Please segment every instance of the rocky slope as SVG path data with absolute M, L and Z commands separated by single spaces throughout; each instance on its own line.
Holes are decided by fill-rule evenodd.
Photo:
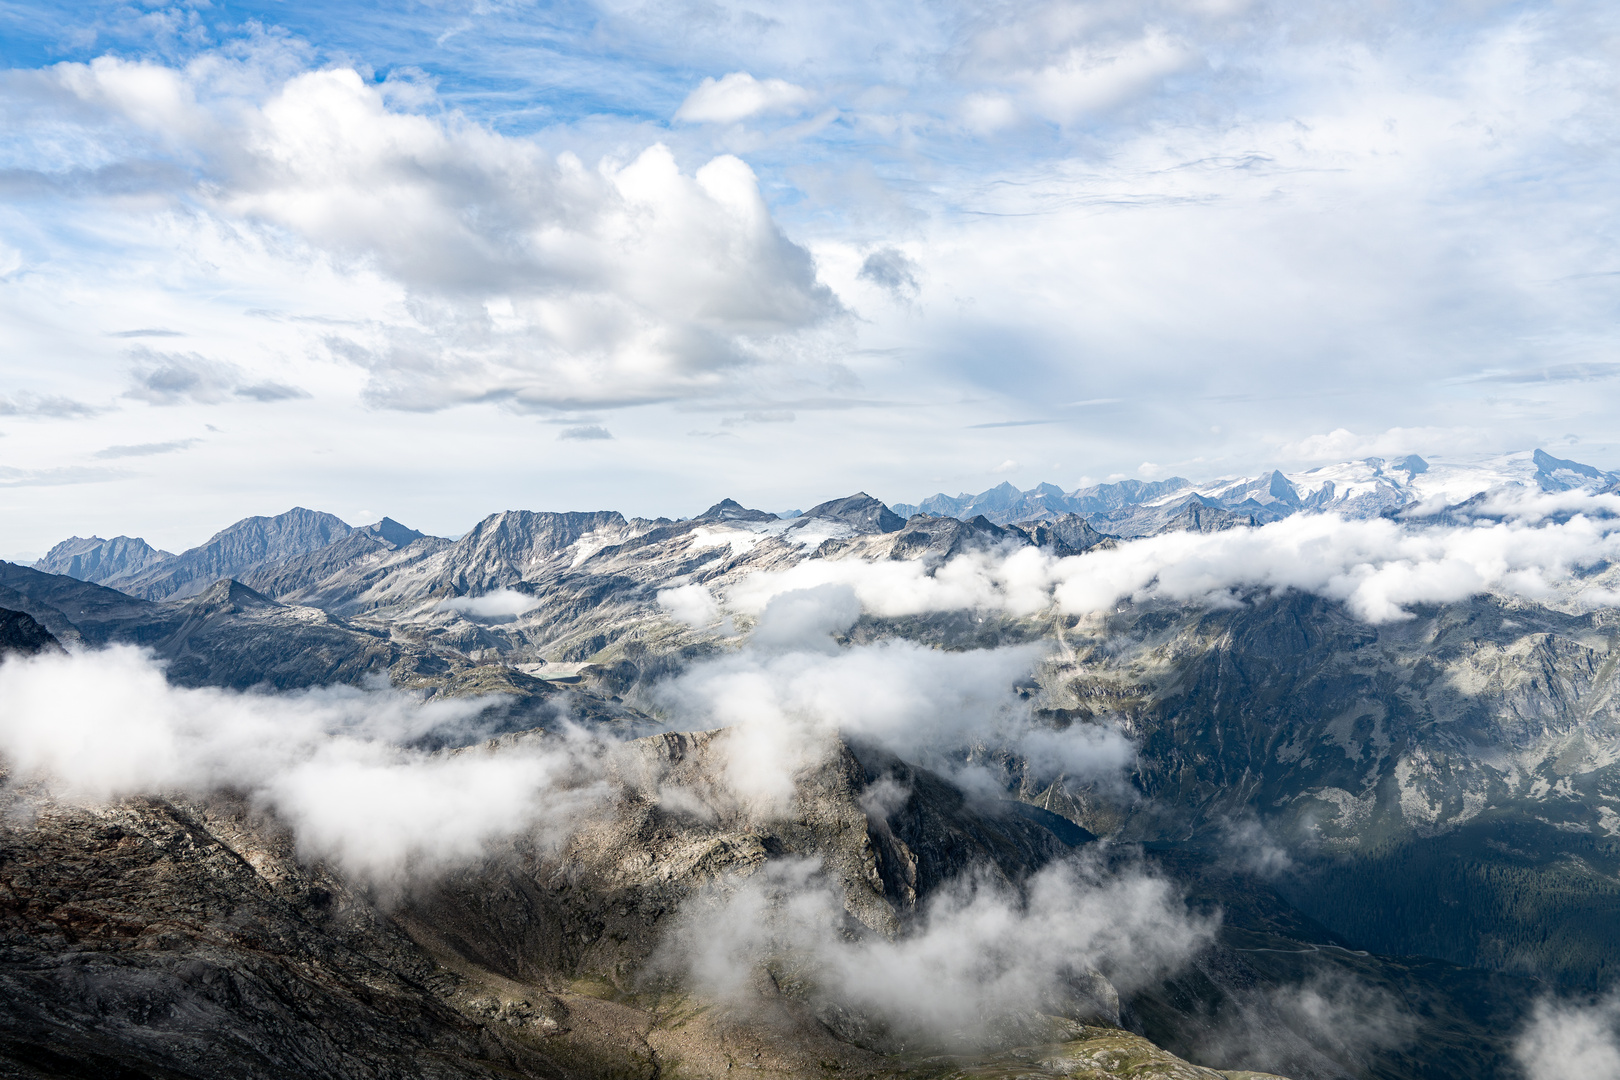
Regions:
M 545 698 L 551 687 L 503 664 L 481 664 L 461 652 L 379 624 L 347 620 L 321 610 L 278 603 L 233 580 L 222 580 L 183 602 L 153 603 L 79 580 L 0 562 L 0 603 L 24 614 L 64 644 L 97 647 L 120 643 L 145 647 L 167 663 L 168 678 L 181 685 L 287 689 L 359 682 L 378 676 L 426 694 L 505 693 L 524 700 Z
M 1489 597 L 1421 610 L 1413 620 L 1372 627 L 1317 597 L 1292 595 L 1225 612 L 1137 609 L 1065 632 L 1076 661 L 1052 666 L 1043 679 L 1054 716 L 1115 716 L 1140 742 L 1136 787 L 1147 798 L 1133 806 L 1068 805 L 1068 813 L 1099 832 L 1241 849 L 1245 830 L 1287 860 L 1287 887 L 1306 910 L 1363 945 L 1389 952 L 1424 954 L 1596 988 L 1610 984 L 1620 961 L 1620 817 L 1620 720 L 1615 629 L 1610 612 L 1575 615 Z M 1056 810 L 1063 794 L 1030 791 L 1027 796 Z
M 844 646 L 901 638 L 952 651 L 1027 642 L 1050 650 L 1018 692 L 1051 728 L 1104 724 L 1127 734 L 1137 750 L 1122 785 L 1060 776 L 995 746 L 962 747 L 964 759 L 998 772 L 1006 795 L 1033 809 L 988 815 L 940 788 L 898 818 L 861 805 L 878 776 L 870 752 L 846 747 L 838 770 L 802 779 L 804 798 L 827 811 L 787 828 L 728 803 L 702 782 L 708 735 L 644 742 L 618 776 L 614 813 L 579 830 L 565 854 L 519 845 L 383 918 L 433 970 L 472 990 L 433 991 L 468 1023 L 579 1034 L 539 1042 L 547 1065 L 507 1065 L 520 1050 L 478 1042 L 490 1069 L 659 1070 L 679 1056 L 695 1072 L 751 1060 L 796 1076 L 822 1059 L 874 1075 L 901 1068 L 868 1019 L 830 1006 L 791 978 L 775 986 L 770 1027 L 638 982 L 671 917 L 707 884 L 806 852 L 834 871 L 858 935 L 899 933 L 939 881 L 971 863 L 1013 882 L 1094 835 L 1115 851 L 1134 845 L 1225 922 L 1216 945 L 1171 979 L 1125 992 L 1113 1021 L 1194 1062 L 1262 1067 L 1301 1076 L 1507 1076 L 1512 1034 L 1542 987 L 1602 990 L 1620 967 L 1620 733 L 1613 612 L 1491 597 L 1414 608 L 1414 618 L 1375 627 L 1328 599 L 1285 592 L 1239 596 L 1223 608 L 1142 600 L 1084 618 L 961 610 L 898 618 L 866 614 L 838 641 Z M 1119 513 L 1157 528 L 1240 529 L 1304 494 L 1298 480 L 1276 474 L 1209 492 L 1176 488 L 1149 506 L 1130 491 L 1096 492 L 1091 517 L 1048 499 L 1041 515 L 1009 526 L 984 515 L 898 517 L 862 493 L 785 520 L 726 500 L 690 521 L 630 519 L 616 513 L 501 512 L 453 543 L 384 524 L 250 570 L 248 584 L 221 580 L 180 601 L 155 603 L 83 582 L 0 563 L 0 606 L 24 612 L 66 644 L 142 643 L 170 661 L 170 678 L 191 685 L 303 687 L 380 676 L 422 694 L 503 692 L 515 702 L 505 728 L 529 727 L 563 711 L 638 732 L 655 728 L 658 680 L 744 642 L 752 616 L 670 604 L 671 591 L 695 585 L 723 597 L 759 574 L 849 561 L 929 567 L 1041 548 L 1060 556 L 1117 547 L 1095 516 Z M 1285 996 L 1304 985 L 1352 1010 L 1419 1018 L 1371 1044 L 1313 1027 Z M 1080 1075 L 1079 1050 L 1042 1046 L 939 1066 L 968 1075 Z M 1381 479 L 1333 481 L 1337 499 L 1420 493 L 1423 462 L 1379 463 Z M 1608 475 L 1538 453 L 1513 466 L 1542 488 L 1606 484 Z M 1106 1057 L 1130 1039 L 1078 1010 L 1066 1030 Z M 1469 525 L 1482 507 L 1464 501 L 1424 517 Z M 680 814 L 660 800 L 664 783 L 694 794 Z M 914 794 L 934 783 L 900 762 Z
M 149 600 L 181 599 L 198 593 L 220 579 L 239 577 L 254 569 L 322 548 L 348 535 L 352 528 L 333 515 L 297 508 L 274 517 L 249 517 L 217 533 L 203 544 L 119 578 L 121 590 Z
M 120 536 L 107 540 L 92 536 L 88 538 L 73 537 L 54 546 L 44 557 L 34 564 L 34 568 L 48 573 L 68 576 L 98 584 L 119 587 L 152 565 L 174 558 L 172 553 L 154 549 L 142 539 Z
M 41 625 L 25 612 L 5 609 L 0 609 L 0 655 L 15 653 L 31 655 L 47 649 L 60 647 L 55 637 Z
M 521 840 L 447 880 L 418 887 L 403 907 L 383 908 L 333 870 L 298 858 L 286 830 L 223 792 L 200 801 L 142 798 L 99 807 L 63 802 L 34 786 L 0 783 L 0 1040 L 0 1075 L 19 1077 L 538 1077 L 720 1077 L 743 1067 L 782 1077 L 994 1076 L 1240 1078 L 1179 1059 L 1117 1025 L 1117 1001 L 1100 978 L 1081 979 L 1066 1015 L 1030 1017 L 1014 1030 L 1035 1038 L 988 1054 L 921 1057 L 885 1053 L 871 1023 L 762 966 L 745 999 L 719 999 L 649 967 L 669 927 L 702 891 L 761 874 L 772 861 L 818 856 L 865 934 L 893 935 L 904 914 L 951 873 L 980 864 L 1012 881 L 1069 850 L 1053 834 L 1023 817 L 976 813 L 955 790 L 890 759 L 860 759 L 846 746 L 798 778 L 796 812 L 784 818 L 752 815 L 727 796 L 714 767 L 724 733 L 660 736 L 626 746 L 614 765 L 614 797 L 558 851 Z M 884 816 L 862 797 L 877 777 L 898 770 L 915 783 L 910 798 Z M 696 800 L 672 807 L 672 787 Z

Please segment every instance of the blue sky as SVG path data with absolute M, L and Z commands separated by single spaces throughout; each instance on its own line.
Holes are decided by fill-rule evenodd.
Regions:
M 37 550 L 70 533 L 129 533 L 184 547 L 239 516 L 302 504 L 449 533 L 508 506 L 690 514 L 725 495 L 779 510 L 864 488 L 892 502 L 988 486 L 1179 474 L 1201 478 L 1377 454 L 1480 455 L 1541 445 L 1612 469 L 1617 453 L 1616 14 L 1605 4 L 1369 4 L 1157 0 L 1034 4 L 75 4 L 0 3 L 0 555 Z

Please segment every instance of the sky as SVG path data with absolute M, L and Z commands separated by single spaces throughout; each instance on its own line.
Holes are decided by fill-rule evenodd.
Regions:
M 67 535 L 134 535 L 179 551 L 239 518 L 310 505 L 359 524 L 385 515 L 445 536 L 509 507 L 690 516 L 723 497 L 778 511 L 864 490 L 892 503 L 990 487 L 1184 475 L 1196 480 L 1380 454 L 1483 455 L 1539 447 L 1607 468 L 1620 468 L 1617 214 L 1619 9 L 1599 3 L 1272 3 L 1223 0 L 1063 3 L 406 3 L 0 3 L 0 556 L 39 553 Z

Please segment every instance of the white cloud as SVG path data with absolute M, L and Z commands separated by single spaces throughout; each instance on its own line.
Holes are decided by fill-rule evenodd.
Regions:
M 1514 1055 L 1530 1080 L 1565 1080 L 1576 1077 L 1620 1077 L 1620 996 L 1612 995 L 1593 1002 L 1563 1002 L 1547 999 L 1538 1002 L 1528 1025 L 1515 1044 Z
M 1424 454 L 1457 454 L 1488 449 L 1493 445 L 1487 432 L 1468 428 L 1392 428 L 1380 433 L 1363 436 L 1341 427 L 1327 433 L 1314 435 L 1280 447 L 1281 452 L 1288 459 L 1312 462 L 1337 462 L 1371 456 L 1392 457 L 1413 453 Z
M 688 96 L 675 113 L 675 119 L 692 123 L 734 123 L 757 115 L 798 113 L 807 108 L 813 99 L 808 90 L 777 78 L 758 80 L 748 73 L 739 71 L 728 74 L 717 80 L 711 77 L 706 78 Z
M 813 1007 L 853 1015 L 860 1028 L 905 1048 L 945 1045 L 957 1049 L 983 1048 L 1008 1038 L 1009 1021 L 1029 1023 L 1038 1012 L 1081 1020 L 1116 1019 L 1118 1004 L 1115 987 L 1128 992 L 1180 967 L 1212 938 L 1217 921 L 1190 915 L 1168 882 L 1138 870 L 1108 873 L 1086 860 L 1050 865 L 1014 891 L 989 879 L 956 881 L 934 894 L 917 925 L 893 938 L 850 934 L 842 896 L 811 862 L 781 860 L 744 880 L 729 882 L 690 903 L 662 961 L 720 998 L 744 998 L 760 965 L 770 960 L 808 984 Z M 1115 986 L 1099 986 L 1092 974 L 1103 973 Z
M 548 844 L 566 837 L 578 815 L 604 795 L 593 765 L 600 748 L 585 739 L 546 738 L 493 753 L 480 747 L 434 754 L 404 749 L 399 744 L 436 732 L 468 743 L 478 736 L 488 699 L 418 703 L 393 692 L 334 687 L 293 694 L 271 695 L 173 687 L 148 653 L 121 645 L 104 651 L 8 658 L 0 666 L 0 752 L 16 775 L 42 779 L 63 796 L 94 799 L 178 791 L 201 795 L 222 786 L 240 789 L 293 825 L 303 854 L 332 859 L 349 872 L 382 884 L 476 860 L 496 841 L 526 831 Z
M 697 583 L 658 591 L 657 604 L 676 621 L 692 627 L 707 627 L 719 618 L 719 607 L 711 592 L 704 586 Z
M 1111 783 L 1135 756 L 1129 741 L 1107 724 L 1074 724 L 1060 730 L 1038 724 L 1012 687 L 1038 663 L 1044 650 L 1036 646 L 950 652 L 892 640 L 873 645 L 839 646 L 833 638 L 858 620 L 862 606 L 856 586 L 837 583 L 776 591 L 764 603 L 755 627 L 741 651 L 697 663 L 659 688 L 658 698 L 677 726 L 730 728 L 726 742 L 728 782 L 742 799 L 766 811 L 788 805 L 796 772 L 823 759 L 839 735 L 879 744 L 902 758 L 946 771 L 956 769 L 948 754 L 987 743 L 1027 755 L 1037 772 L 1054 777 L 1062 772 L 1077 782 Z
M 1072 123 L 1102 109 L 1107 109 L 1156 86 L 1165 77 L 1192 62 L 1193 54 L 1159 30 L 1149 30 L 1142 38 L 1111 47 L 1078 44 L 1048 66 L 1020 75 L 1032 106 L 1043 115 L 1061 123 Z
M 329 261 L 344 274 L 378 273 L 398 290 L 394 302 L 350 312 L 351 326 L 326 325 L 316 336 L 329 356 L 357 365 L 368 377 L 367 396 L 377 404 L 424 411 L 470 401 L 502 401 L 524 408 L 623 404 L 714 393 L 739 374 L 803 356 L 817 330 L 840 312 L 804 250 L 786 238 L 771 216 L 750 166 L 726 154 L 684 173 L 663 144 L 591 168 L 571 153 L 548 153 L 532 140 L 502 135 L 457 116 L 401 111 L 388 91 L 344 67 L 280 74 L 261 57 L 235 61 L 211 54 L 182 68 L 105 57 L 87 64 L 60 64 L 29 84 L 41 117 L 18 136 L 44 146 L 66 125 L 107 168 L 145 169 L 150 211 L 194 233 L 212 229 L 258 237 L 285 260 Z M 238 378 L 230 365 L 191 354 L 152 354 L 132 394 L 159 403 L 222 400 L 227 393 L 267 400 L 299 393 L 275 379 Z M 133 208 L 82 199 L 76 217 L 118 231 Z M 188 172 L 144 167 L 159 158 L 186 160 Z M 760 92 L 784 100 L 774 81 Z
M 783 571 L 757 572 L 732 585 L 724 601 L 734 610 L 757 614 L 788 591 L 835 586 L 851 588 L 864 610 L 884 617 L 975 608 L 1026 616 L 1045 610 L 1087 615 L 1107 611 L 1120 601 L 1161 599 L 1224 606 L 1240 603 L 1245 593 L 1301 590 L 1341 601 L 1358 617 L 1375 623 L 1404 619 L 1411 604 L 1451 602 L 1490 591 L 1542 601 L 1571 599 L 1588 604 L 1614 605 L 1617 595 L 1602 583 L 1584 583 L 1576 572 L 1620 558 L 1620 496 L 1584 493 L 1527 494 L 1505 491 L 1490 496 L 1479 512 L 1503 518 L 1458 526 L 1414 526 L 1386 519 L 1348 520 L 1332 514 L 1300 514 L 1263 526 L 1212 533 L 1176 532 L 1121 543 L 1115 548 L 1059 559 L 1032 547 L 1004 547 L 960 554 L 939 565 L 913 560 L 814 559 Z
M 310 397 L 309 393 L 300 388 L 271 380 L 253 381 L 236 365 L 206 358 L 195 353 L 158 352 L 142 346 L 130 351 L 136 362 L 133 372 L 133 385 L 122 396 L 164 406 L 184 403 L 215 404 L 235 398 L 263 402 L 282 401 Z
M 499 589 L 478 596 L 458 597 L 441 601 L 439 606 L 444 610 L 453 611 L 476 618 L 485 618 L 515 616 L 538 607 L 542 602 L 538 597 L 512 589 Z

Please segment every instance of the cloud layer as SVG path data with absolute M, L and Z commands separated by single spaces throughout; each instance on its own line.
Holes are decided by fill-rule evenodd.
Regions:
M 767 811 L 789 807 L 795 774 L 823 759 L 837 736 L 878 744 L 905 759 L 955 772 L 954 755 L 975 746 L 987 745 L 1029 755 L 1052 776 L 1062 773 L 1081 783 L 1115 781 L 1135 757 L 1128 739 L 1106 724 L 1076 724 L 1060 729 L 1035 723 L 1027 704 L 1014 696 L 1013 687 L 1027 677 L 1046 650 L 1040 647 L 945 651 L 894 640 L 868 645 L 838 645 L 833 636 L 850 628 L 861 615 L 862 601 L 848 584 L 825 584 L 813 588 L 783 590 L 770 598 L 743 648 L 731 654 L 696 663 L 658 689 L 658 702 L 678 727 L 728 727 L 728 781 L 738 796 Z M 692 594 L 682 592 L 672 611 L 699 610 Z
M 889 1048 L 974 1048 L 999 1041 L 1051 1037 L 1029 1026 L 1036 1014 L 1094 1020 L 1117 1012 L 1114 988 L 1128 992 L 1181 965 L 1211 938 L 1216 922 L 1189 915 L 1168 883 L 1138 870 L 1106 871 L 1086 859 L 1051 865 L 1016 890 L 985 881 L 961 880 L 935 894 L 916 926 L 892 939 L 849 934 L 841 895 L 818 875 L 815 863 L 783 860 L 690 904 L 681 931 L 671 941 L 665 962 L 717 997 L 743 999 L 762 964 L 771 963 L 781 979 L 805 987 L 811 1000 Z M 1104 973 L 1115 987 L 1099 986 L 1090 976 Z
M 458 533 L 514 484 L 536 484 L 560 505 L 610 489 L 625 511 L 680 517 L 727 494 L 755 505 L 804 505 L 857 487 L 908 502 L 938 488 L 982 490 L 1002 468 L 1020 487 L 1163 469 L 1196 478 L 1363 453 L 1491 452 L 1583 440 L 1586 460 L 1620 466 L 1620 436 L 1603 390 L 1612 386 L 1615 132 L 1612 11 L 1594 2 L 1482 3 L 1392 14 L 1325 3 L 1047 1 L 994 11 L 963 3 L 615 3 L 554 10 L 538 36 L 526 6 L 416 7 L 382 23 L 291 0 L 246 26 L 232 8 L 189 9 L 183 34 L 165 12 L 104 5 L 70 10 L 18 0 L 0 55 L 0 401 L 9 466 L 34 472 L 80 464 L 84 417 L 114 415 L 101 445 L 155 445 L 194 435 L 205 421 L 230 430 L 241 449 L 152 459 L 104 484 L 86 522 L 26 487 L 13 497 L 13 548 L 43 548 L 70 532 L 132 530 L 113 510 L 208 529 L 164 492 L 222 489 L 306 500 L 314 486 L 442 533 Z M 535 437 L 529 411 L 636 409 L 559 429 L 612 431 L 614 439 Z M 466 481 L 447 499 L 422 495 L 424 470 Z M 330 457 L 270 454 L 291 429 Z M 141 341 L 186 365 L 130 354 Z M 746 419 L 793 414 L 791 427 Z
M 15 111 L 38 120 L 19 132 L 25 171 L 46 195 L 65 196 L 65 176 L 82 175 L 82 212 L 115 228 L 117 187 L 136 169 L 141 196 L 188 232 L 238 231 L 284 249 L 286 257 L 328 260 L 346 272 L 375 272 L 395 286 L 400 307 L 362 312 L 355 328 L 332 326 L 321 335 L 329 355 L 363 368 L 372 402 L 416 411 L 472 401 L 499 401 L 526 408 L 620 405 L 715 392 L 736 372 L 780 359 L 777 342 L 835 318 L 840 306 L 818 279 L 810 256 L 777 228 L 748 164 L 723 153 L 687 173 L 662 143 L 588 166 L 572 152 L 548 153 L 531 140 L 504 136 L 457 114 L 411 109 L 432 97 L 412 84 L 378 84 L 345 67 L 298 71 L 272 50 L 243 58 L 210 53 L 180 67 L 106 56 L 11 77 L 5 87 Z M 230 394 L 267 401 L 299 395 L 274 379 L 245 379 L 233 364 L 206 355 L 139 351 L 135 397 L 159 404 L 217 401 Z M 773 82 L 759 92 L 782 97 Z
M 1263 526 L 1210 533 L 1176 532 L 1120 543 L 1114 548 L 1061 559 L 1031 546 L 990 548 L 958 555 L 943 563 L 911 560 L 812 559 L 784 571 L 757 572 L 728 589 L 725 601 L 737 612 L 760 613 L 788 592 L 841 586 L 850 589 L 864 611 L 887 617 L 976 608 L 1025 617 L 1047 612 L 1087 616 L 1107 611 L 1120 601 L 1172 600 L 1228 607 L 1242 602 L 1246 594 L 1299 590 L 1342 601 L 1352 613 L 1372 623 L 1406 619 L 1413 604 L 1452 602 L 1489 591 L 1534 600 L 1608 605 L 1620 598 L 1609 583 L 1583 575 L 1620 558 L 1620 496 L 1573 491 L 1552 495 L 1498 494 L 1478 505 L 1469 523 L 1437 525 L 1386 519 L 1348 520 L 1334 514 L 1299 514 Z
M 1601 1000 L 1583 1002 L 1546 999 L 1538 1003 L 1527 1026 L 1515 1046 L 1514 1054 L 1529 1080 L 1563 1080 L 1570 1077 L 1620 1076 L 1620 997 L 1611 995 Z
M 570 833 L 575 819 L 605 796 L 592 764 L 599 749 L 588 740 L 547 739 L 490 753 L 478 748 L 434 755 L 402 746 L 432 733 L 466 743 L 480 732 L 479 716 L 490 702 L 471 700 L 418 704 L 393 692 L 334 687 L 293 694 L 271 695 L 173 687 L 147 653 L 120 645 L 103 651 L 7 658 L 0 666 L 0 753 L 16 778 L 42 780 L 64 797 L 98 800 L 145 793 L 177 792 L 202 795 L 224 786 L 242 791 L 293 826 L 303 855 L 328 859 L 358 878 L 382 884 L 474 861 L 495 841 L 523 832 L 554 843 Z

